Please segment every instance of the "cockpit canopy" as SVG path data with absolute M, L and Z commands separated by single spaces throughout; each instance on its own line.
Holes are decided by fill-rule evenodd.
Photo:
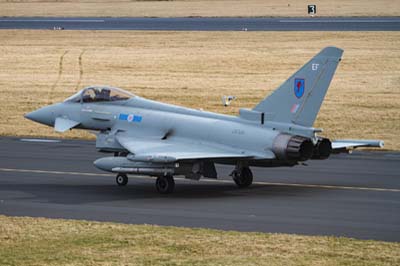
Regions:
M 92 87 L 87 87 L 83 89 L 77 93 L 66 99 L 65 102 L 74 102 L 78 103 L 83 102 L 83 103 L 104 102 L 108 102 L 123 101 L 135 97 L 135 95 L 131 93 L 118 88 L 105 86 L 90 86 Z

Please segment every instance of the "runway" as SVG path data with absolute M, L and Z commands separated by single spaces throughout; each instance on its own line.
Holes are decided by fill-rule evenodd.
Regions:
M 0 20 L 0 29 L 54 29 L 54 27 L 59 27 L 68 30 L 145 30 L 194 31 L 396 31 L 400 30 L 400 17 L 327 17 L 305 18 L 242 18 L 238 17 L 228 18 L 229 17 L 215 18 L 211 17 L 199 18 L 185 17 L 187 18 L 86 18 L 88 17 L 62 18 L 32 17 L 2 17 Z
M 114 175 L 97 171 L 92 164 L 95 159 L 105 155 L 95 152 L 94 142 L 73 140 L 33 141 L 2 137 L 0 141 L 0 213 L 5 215 L 81 219 L 139 224 L 150 224 L 213 228 L 231 230 L 291 233 L 311 235 L 330 235 L 393 241 L 400 241 L 400 153 L 377 152 L 373 153 L 359 152 L 349 155 L 337 155 L 325 161 L 311 161 L 308 166 L 300 166 L 293 168 L 273 168 L 269 169 L 253 168 L 255 183 L 252 187 L 245 189 L 237 189 L 228 175 L 232 169 L 228 166 L 218 166 L 217 170 L 222 179 L 215 181 L 188 181 L 180 178 L 176 179 L 176 191 L 170 195 L 161 195 L 156 192 L 153 178 L 130 178 L 128 186 L 119 188 L 115 183 Z

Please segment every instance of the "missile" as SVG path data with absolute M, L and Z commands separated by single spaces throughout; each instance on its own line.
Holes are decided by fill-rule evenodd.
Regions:
M 170 164 L 161 163 L 138 161 L 131 160 L 126 157 L 104 157 L 98 159 L 94 161 L 94 166 L 102 170 L 110 172 L 121 173 L 152 175 L 156 176 L 163 175 L 171 175 L 175 173 L 175 168 L 179 167 L 179 164 Z

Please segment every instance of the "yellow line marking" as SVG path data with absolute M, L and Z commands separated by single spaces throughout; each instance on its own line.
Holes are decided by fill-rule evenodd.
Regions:
M 310 184 L 290 183 L 268 182 L 254 182 L 252 183 L 258 185 L 281 186 L 311 188 L 333 189 L 352 190 L 372 191 L 389 192 L 400 192 L 400 189 L 379 188 L 375 187 L 360 187 L 344 186 L 328 185 Z M 60 174 L 68 175 L 91 176 L 98 176 L 111 177 L 115 175 L 113 174 L 90 173 L 88 172 L 72 172 L 58 171 L 42 170 L 24 169 L 4 168 L 0 168 L 0 171 L 7 172 L 35 173 L 42 174 L 53 174 L 62 175 Z M 232 183 L 232 181 L 228 180 L 201 179 L 201 182 L 227 183 Z M 135 175 L 131 177 L 142 179 L 148 179 L 153 177 Z M 175 180 L 190 181 L 190 179 L 180 178 L 175 178 Z

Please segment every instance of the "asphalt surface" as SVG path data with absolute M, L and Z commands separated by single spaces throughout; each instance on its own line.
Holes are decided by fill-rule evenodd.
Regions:
M 5 215 L 81 219 L 139 224 L 151 224 L 213 228 L 229 230 L 291 233 L 313 235 L 330 235 L 393 241 L 400 241 L 400 153 L 377 152 L 373 153 L 360 152 L 349 155 L 337 155 L 325 161 L 311 161 L 308 166 L 298 166 L 294 168 L 273 168 L 269 169 L 253 168 L 256 183 L 252 187 L 245 189 L 237 189 L 228 175 L 231 170 L 231 166 L 218 166 L 217 170 L 222 177 L 220 181 L 189 181 L 176 178 L 176 191 L 170 195 L 161 195 L 156 192 L 153 178 L 130 178 L 129 183 L 126 187 L 118 187 L 115 183 L 114 175 L 98 171 L 92 166 L 92 161 L 105 155 L 95 152 L 94 142 L 84 141 L 39 142 L 22 141 L 15 138 L 0 138 L 0 213 Z
M 236 17 L 230 18 L 127 18 L 91 18 L 83 17 L 68 18 L 26 17 L 2 17 L 0 20 L 0 29 L 54 29 L 54 27 L 60 27 L 69 30 L 146 30 L 201 31 L 396 31 L 400 30 L 400 17 L 354 17 L 348 18 L 344 17 L 306 18 L 240 18 Z

